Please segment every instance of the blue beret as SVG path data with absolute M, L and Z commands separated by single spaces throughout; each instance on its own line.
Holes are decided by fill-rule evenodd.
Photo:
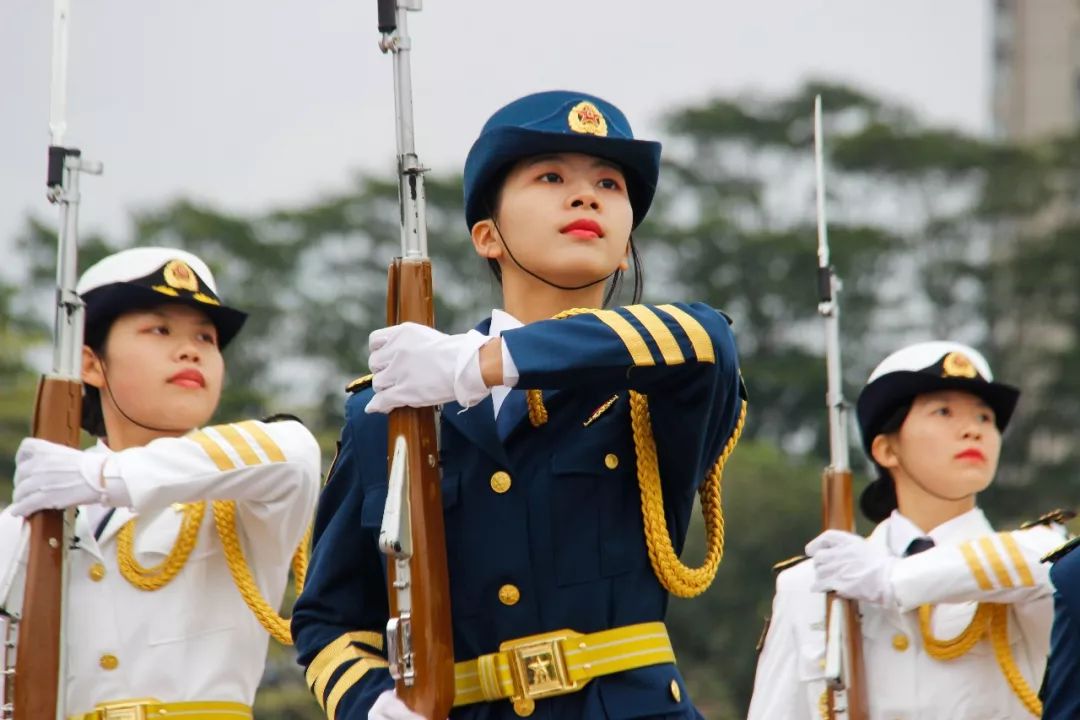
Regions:
M 467 227 L 489 216 L 489 208 L 484 207 L 483 197 L 490 191 L 489 185 L 508 167 L 521 159 L 547 153 L 575 152 L 602 158 L 618 165 L 624 173 L 636 227 L 644 219 L 654 196 L 658 177 L 661 149 L 661 143 L 634 139 L 631 127 L 624 114 L 615 106 L 597 97 L 583 93 L 566 91 L 547 91 L 526 96 L 512 102 L 495 112 L 484 126 L 469 152 L 464 170 L 464 193 Z

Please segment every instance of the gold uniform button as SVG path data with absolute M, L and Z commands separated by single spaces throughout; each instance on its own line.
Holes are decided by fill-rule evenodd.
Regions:
M 670 691 L 673 699 L 676 703 L 681 702 L 681 690 L 677 681 L 678 680 L 673 679 L 670 684 Z
M 896 633 L 892 639 L 892 644 L 895 650 L 902 652 L 909 648 L 909 639 L 904 633 Z
M 518 698 L 513 701 L 513 708 L 515 713 L 520 717 L 527 717 L 532 715 L 535 710 L 535 702 L 530 698 Z
M 618 456 L 612 453 L 605 454 L 604 462 L 605 466 L 609 469 L 613 470 L 617 468 L 619 463 L 619 459 Z
M 511 584 L 505 584 L 499 588 L 499 599 L 504 605 L 511 606 L 515 605 L 520 600 L 520 592 L 518 588 Z
M 103 654 L 99 660 L 100 667 L 105 670 L 113 670 L 117 668 L 119 664 L 119 660 L 115 655 L 109 654 Z
M 512 483 L 510 475 L 504 471 L 497 471 L 490 477 L 490 485 L 493 491 L 500 494 L 507 492 L 511 486 Z
M 95 582 L 100 582 L 105 577 L 106 573 L 105 566 L 101 563 L 95 563 L 90 566 L 88 573 L 90 579 Z

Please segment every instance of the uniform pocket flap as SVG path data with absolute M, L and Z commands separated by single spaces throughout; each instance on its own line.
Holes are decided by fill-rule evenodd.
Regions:
M 673 664 L 663 664 L 636 669 L 597 679 L 600 697 L 607 717 L 618 720 L 626 720 L 634 718 L 678 716 L 690 709 L 690 700 L 681 676 Z

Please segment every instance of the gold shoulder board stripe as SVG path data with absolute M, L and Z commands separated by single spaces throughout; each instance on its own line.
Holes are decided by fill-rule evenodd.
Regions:
M 1000 585 L 1005 588 L 1010 588 L 1014 587 L 1014 583 L 1006 568 L 1002 558 L 991 536 L 985 536 L 979 539 L 979 545 L 983 553 L 987 558 L 994 573 Z
M 1005 548 L 1020 579 L 1022 585 L 1028 587 L 1033 586 L 1035 582 L 1027 562 L 1022 553 L 1016 540 L 1011 533 L 999 533 L 998 536 L 1002 544 Z
M 188 435 L 188 437 L 200 445 L 202 448 L 220 470 L 230 470 L 236 468 L 235 464 L 217 442 L 212 439 L 202 430 L 198 430 Z
M 666 365 L 677 365 L 685 363 L 685 358 L 675 337 L 662 320 L 651 308 L 643 305 L 634 305 L 624 307 L 631 314 L 640 321 L 653 338 L 659 348 Z
M 612 310 L 596 310 L 591 313 L 616 333 L 627 349 L 635 366 L 652 366 L 656 364 L 652 354 L 640 333 L 623 316 Z
M 258 456 L 249 443 L 233 425 L 220 425 L 213 427 L 236 452 L 244 464 L 250 466 L 262 464 L 262 460 Z
M 993 589 L 993 585 L 985 571 L 972 545 L 972 541 L 968 541 L 960 545 L 960 550 L 972 573 L 980 589 L 989 591 Z
M 252 436 L 271 462 L 283 462 L 287 459 L 279 446 L 263 428 L 259 422 L 252 420 L 247 420 L 237 425 Z
M 1051 563 L 1055 562 L 1071 552 L 1080 545 L 1080 537 L 1075 537 L 1064 543 L 1041 558 L 1041 562 L 1046 563 Z
M 1036 519 L 1025 522 L 1020 525 L 1020 529 L 1028 529 L 1039 525 L 1064 524 L 1078 515 L 1075 511 L 1061 508 L 1057 508 L 1049 512 L 1045 513 Z
M 373 374 L 368 374 L 359 377 L 351 381 L 346 387 L 346 393 L 352 393 L 357 392 L 371 386 L 373 377 Z
M 797 555 L 775 563 L 772 567 L 772 571 L 776 574 L 795 566 L 810 558 L 806 555 Z
M 675 319 L 689 340 L 694 350 L 698 362 L 715 362 L 715 354 L 712 343 L 706 331 L 699 321 L 682 309 L 670 304 L 656 306 Z

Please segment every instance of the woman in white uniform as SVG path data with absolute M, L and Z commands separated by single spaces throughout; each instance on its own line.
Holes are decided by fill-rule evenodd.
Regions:
M 779 573 L 771 623 L 760 655 L 749 716 L 751 720 L 807 720 L 824 716 L 825 591 L 859 601 L 870 719 L 877 720 L 1007 720 L 1037 717 L 1041 711 L 1036 694 L 1044 672 L 1052 613 L 1052 587 L 1041 556 L 1063 542 L 1062 528 L 1050 520 L 1016 532 L 996 532 L 976 504 L 976 497 L 995 477 L 1003 433 L 1013 412 L 1020 391 L 994 380 L 986 360 L 975 349 L 952 342 L 927 342 L 906 347 L 889 356 L 873 371 L 857 402 L 857 415 L 865 449 L 879 473 L 860 498 L 862 513 L 878 524 L 869 537 L 828 530 L 806 546 L 812 560 Z
M 291 561 L 311 521 L 319 483 L 320 453 L 313 435 L 297 421 L 263 422 L 253 420 L 205 427 L 218 406 L 225 371 L 221 352 L 239 330 L 247 315 L 221 303 L 211 271 L 197 256 L 166 248 L 137 248 L 113 254 L 85 271 L 76 288 L 86 304 L 83 427 L 100 440 L 85 452 L 28 437 L 17 452 L 14 501 L 0 516 L 2 538 L 25 516 L 42 509 L 76 507 L 75 546 L 69 554 L 70 584 L 65 633 L 65 713 L 70 719 L 95 720 L 117 717 L 199 717 L 207 720 L 249 717 L 266 658 L 269 633 L 288 639 L 287 625 L 275 612 L 283 596 Z M 0 570 L 20 563 L 14 542 L 0 547 Z M 36 639 L 22 637 L 19 648 L 32 648 Z

